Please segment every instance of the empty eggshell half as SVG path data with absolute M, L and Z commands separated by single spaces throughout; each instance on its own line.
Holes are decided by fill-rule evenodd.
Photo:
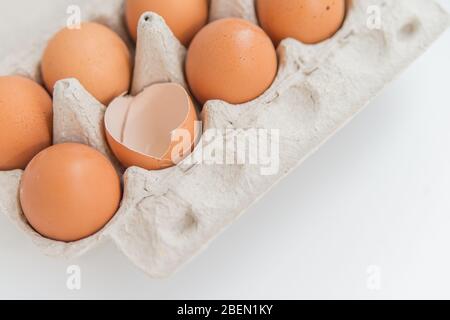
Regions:
M 173 83 L 165 83 L 149 86 L 136 96 L 122 96 L 115 99 L 108 107 L 105 116 L 105 124 L 106 136 L 110 147 L 117 158 L 126 167 L 136 166 L 149 170 L 157 170 L 167 168 L 176 164 L 191 153 L 197 137 L 196 130 L 197 113 L 193 103 L 187 91 L 180 85 Z

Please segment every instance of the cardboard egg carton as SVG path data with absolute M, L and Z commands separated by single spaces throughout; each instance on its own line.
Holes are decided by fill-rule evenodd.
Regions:
M 104 229 L 89 238 L 74 243 L 63 243 L 43 238 L 28 225 L 21 210 L 18 198 L 22 170 L 0 173 L 0 211 L 6 215 L 47 255 L 70 258 L 78 257 L 102 241 L 114 241 L 118 248 L 137 266 L 152 277 L 165 277 L 172 274 L 207 246 L 209 242 L 241 215 L 255 202 L 348 122 L 389 82 L 418 57 L 449 25 L 449 15 L 432 0 L 354 0 L 350 5 L 344 26 L 333 38 L 317 45 L 305 45 L 292 39 L 285 39 L 278 48 L 279 72 L 271 88 L 256 100 L 237 106 L 221 101 L 209 101 L 202 109 L 201 115 L 206 133 L 211 129 L 229 130 L 224 143 L 216 143 L 218 139 L 204 136 L 192 154 L 177 166 L 163 171 L 148 171 L 138 168 L 130 168 L 123 173 L 124 195 L 120 210 Z M 121 174 L 122 169 L 109 150 L 103 129 L 104 106 L 97 101 L 74 78 L 57 82 L 54 95 L 54 143 L 79 142 L 92 146 L 110 158 Z M 136 94 L 149 85 L 161 82 L 176 82 L 187 88 L 183 73 L 186 50 L 173 35 L 162 18 L 153 13 L 147 13 L 140 19 L 132 93 Z M 269 130 L 278 133 L 270 138 L 270 148 L 280 159 L 272 173 L 266 164 L 213 164 L 204 160 L 204 151 L 213 144 L 226 157 L 237 159 L 240 155 L 224 144 L 239 138 L 248 139 L 252 128 Z M 39 61 L 47 40 L 58 27 L 54 27 L 35 44 L 0 64 L 0 74 L 24 74 L 39 81 Z M 94 0 L 82 10 L 87 19 L 106 23 L 127 40 L 122 21 L 123 13 L 122 0 Z M 257 22 L 253 0 L 212 0 L 210 20 L 233 16 Z M 381 23 L 375 27 L 368 22 L 378 9 L 381 14 Z

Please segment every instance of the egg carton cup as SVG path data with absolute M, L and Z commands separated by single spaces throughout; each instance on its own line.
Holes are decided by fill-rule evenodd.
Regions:
M 261 166 L 248 164 L 236 165 L 207 164 L 199 160 L 203 151 L 216 141 L 204 137 L 191 155 L 177 166 L 161 171 L 148 171 L 134 167 L 124 171 L 111 153 L 105 139 L 103 119 L 106 107 L 93 98 L 76 79 L 66 79 L 56 83 L 54 95 L 54 143 L 77 142 L 92 146 L 107 156 L 123 176 L 124 194 L 120 209 L 111 221 L 98 233 L 79 242 L 63 243 L 43 238 L 30 227 L 22 212 L 19 200 L 19 188 L 22 171 L 0 172 L 0 211 L 9 217 L 45 254 L 58 257 L 75 258 L 90 250 L 102 241 L 112 240 L 131 261 L 151 277 L 157 278 L 170 276 L 207 246 L 209 242 L 228 226 L 348 122 L 389 82 L 418 57 L 450 24 L 449 15 L 432 0 L 360 0 L 351 2 L 344 26 L 333 38 L 317 45 L 305 45 L 292 39 L 285 39 L 278 48 L 279 72 L 271 88 L 256 100 L 237 106 L 221 101 L 210 101 L 205 104 L 201 113 L 204 129 L 232 129 L 236 136 L 245 138 L 249 128 L 279 130 L 279 139 L 271 144 L 280 154 L 279 171 L 273 175 L 262 175 Z M 187 88 L 183 72 L 186 50 L 174 36 L 161 17 L 153 13 L 147 13 L 140 19 L 136 52 L 134 76 L 131 93 L 135 95 L 151 84 L 162 82 L 176 82 Z M 36 80 L 40 80 L 38 64 L 48 37 L 58 29 L 55 25 L 40 41 L 22 54 L 17 54 L 0 65 L 1 74 L 24 74 Z M 104 1 L 94 0 L 83 11 L 88 19 L 106 23 L 126 39 L 126 35 L 121 18 L 123 14 L 123 1 L 110 0 L 106 6 Z M 255 22 L 256 16 L 253 0 L 212 0 L 210 20 L 226 17 L 240 17 Z M 381 25 L 377 30 L 367 27 L 368 8 L 375 6 L 381 10 Z M 222 148 L 223 153 L 228 157 L 238 156 L 227 148 Z

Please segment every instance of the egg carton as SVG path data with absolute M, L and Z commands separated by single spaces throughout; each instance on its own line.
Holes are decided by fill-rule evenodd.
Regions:
M 22 212 L 18 198 L 21 170 L 0 173 L 0 210 L 31 239 L 45 254 L 58 257 L 75 258 L 90 250 L 103 241 L 112 240 L 131 261 L 150 276 L 156 278 L 170 276 L 207 246 L 209 242 L 228 226 L 292 170 L 297 167 L 329 138 L 353 118 L 381 89 L 419 56 L 450 24 L 449 15 L 433 0 L 356 0 L 349 3 L 347 18 L 342 28 L 333 38 L 316 45 L 305 45 L 292 39 L 286 39 L 278 46 L 279 72 L 271 88 L 256 100 L 237 106 L 221 101 L 209 101 L 203 106 L 201 114 L 205 129 L 230 129 L 244 139 L 248 128 L 279 130 L 279 140 L 273 142 L 272 147 L 279 151 L 279 171 L 273 175 L 262 174 L 261 166 L 249 164 L 234 165 L 210 164 L 200 161 L 202 150 L 215 141 L 203 138 L 193 153 L 176 167 L 160 171 L 147 171 L 133 166 L 123 173 L 124 195 L 120 209 L 112 220 L 97 234 L 77 242 L 63 243 L 43 238 L 30 227 Z M 57 82 L 54 93 L 54 143 L 77 142 L 92 146 L 110 158 L 119 172 L 124 171 L 112 155 L 107 145 L 103 128 L 103 119 L 106 107 L 93 98 L 74 78 Z M 161 82 L 176 82 L 187 88 L 183 72 L 186 50 L 174 36 L 161 17 L 153 13 L 147 13 L 140 19 L 132 91 L 134 95 L 149 85 Z M 47 32 L 35 44 L 1 63 L 0 70 L 2 74 L 22 74 L 40 81 L 38 64 L 48 39 L 59 27 L 50 25 Z M 92 0 L 82 11 L 87 20 L 99 21 L 110 26 L 129 42 L 122 22 L 123 6 L 122 0 Z M 210 20 L 233 16 L 257 22 L 253 0 L 211 0 Z M 368 21 L 374 8 L 381 11 L 381 23 L 378 28 L 369 28 Z M 236 156 L 228 148 L 222 147 L 226 156 Z

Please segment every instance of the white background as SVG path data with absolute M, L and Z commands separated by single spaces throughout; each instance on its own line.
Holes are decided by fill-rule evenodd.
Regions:
M 0 298 L 71 298 L 215 299 L 220 298 L 251 299 L 352 298 L 450 298 L 450 32 L 447 32 L 432 48 L 370 104 L 368 108 L 216 240 L 211 247 L 171 279 L 159 281 L 151 280 L 133 266 L 111 243 L 103 245 L 77 261 L 64 261 L 43 256 L 31 242 L 4 217 L 0 215 Z M 0 2 L 0 58 L 14 50 L 13 43 L 21 42 L 25 46 L 54 10 L 64 13 L 68 0 L 15 0 Z M 82 290 L 70 292 L 66 287 L 66 267 L 77 263 L 82 269 Z M 372 291 L 367 284 L 371 266 L 380 271 L 381 289 Z M 443 4 L 450 10 L 449 1 L 442 0 Z

